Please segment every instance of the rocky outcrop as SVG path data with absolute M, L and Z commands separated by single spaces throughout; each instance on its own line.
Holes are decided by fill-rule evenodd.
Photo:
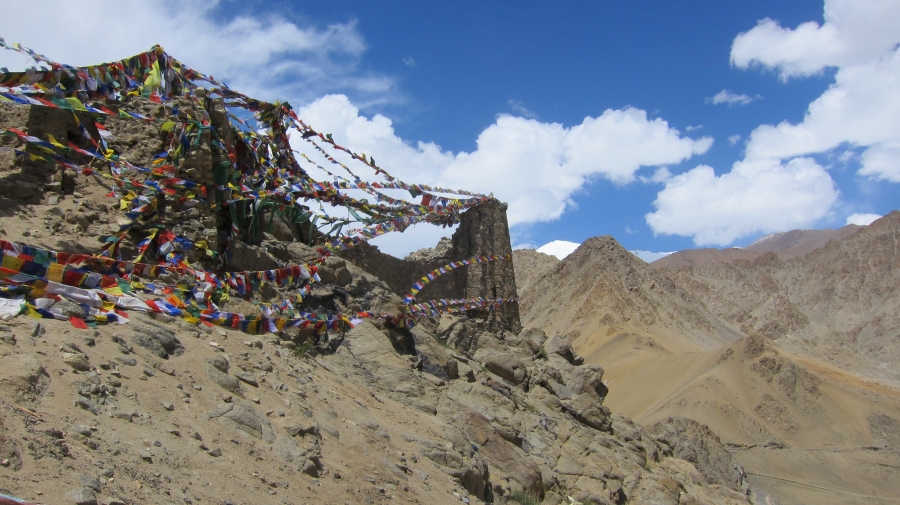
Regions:
M 707 427 L 691 419 L 670 417 L 651 426 L 648 431 L 656 440 L 664 454 L 691 462 L 701 474 L 707 484 L 719 484 L 745 494 L 749 492 L 749 486 L 745 472 L 721 443 L 718 437 Z

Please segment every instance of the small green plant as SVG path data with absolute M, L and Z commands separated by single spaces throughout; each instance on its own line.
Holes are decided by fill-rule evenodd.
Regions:
M 536 505 L 540 504 L 541 500 L 538 496 L 529 492 L 521 490 L 512 492 L 507 502 L 514 502 L 518 503 L 522 505 Z
M 293 354 L 298 358 L 304 357 L 314 345 L 314 338 L 309 338 L 301 343 L 296 345 L 293 350 Z
M 538 357 L 542 359 L 546 359 L 548 358 L 548 354 L 544 346 L 542 345 L 541 345 L 537 353 Z

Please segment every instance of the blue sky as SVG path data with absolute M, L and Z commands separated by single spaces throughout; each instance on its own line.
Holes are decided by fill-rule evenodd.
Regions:
M 850 219 L 863 222 L 896 209 L 900 187 L 900 74 L 898 1 L 811 1 L 579 2 L 555 8 L 544 2 L 474 2 L 173 2 L 152 0 L 138 4 L 96 0 L 78 4 L 43 0 L 5 8 L 0 35 L 67 63 L 86 64 L 122 58 L 160 43 L 172 56 L 259 98 L 289 100 L 313 126 L 370 155 L 405 180 L 490 192 L 509 202 L 514 244 L 538 247 L 554 240 L 579 242 L 596 235 L 612 235 L 631 250 L 670 251 L 699 246 L 744 246 L 764 234 L 800 227 L 841 227 Z M 396 255 L 434 242 L 443 231 L 423 229 L 382 240 L 381 246 Z M 24 59 L 3 53 L 0 66 L 22 67 Z M 22 19 L 38 18 L 46 30 L 32 31 Z

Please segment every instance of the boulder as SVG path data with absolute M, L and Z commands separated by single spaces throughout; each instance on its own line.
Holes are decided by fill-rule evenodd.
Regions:
M 507 353 L 491 357 L 485 360 L 484 365 L 487 370 L 505 379 L 515 385 L 521 384 L 527 377 L 527 369 L 519 357 L 512 353 Z
M 240 381 L 236 378 L 228 374 L 228 361 L 222 356 L 216 356 L 207 360 L 204 364 L 204 369 L 209 377 L 218 385 L 227 391 L 241 395 Z
M 612 422 L 610 417 L 611 411 L 599 402 L 594 394 L 582 393 L 570 401 L 564 404 L 564 409 L 579 421 L 588 426 L 597 430 L 607 432 L 611 432 Z
M 50 310 L 53 312 L 58 313 L 66 317 L 74 317 L 82 319 L 86 318 L 88 314 L 84 307 L 79 304 L 73 302 L 65 299 L 63 299 L 53 304 Z
M 344 267 L 342 267 L 334 270 L 334 284 L 340 286 L 346 286 L 350 284 L 353 280 L 352 275 L 348 269 Z
M 574 368 L 566 385 L 574 394 L 588 393 L 597 396 L 598 401 L 602 402 L 608 393 L 608 389 L 602 381 L 604 372 L 603 368 L 597 365 L 590 364 L 576 367 Z
M 76 505 L 97 505 L 98 503 L 95 493 L 93 490 L 87 487 L 82 487 L 73 490 L 68 493 L 67 498 L 67 503 L 73 503 Z
M 184 347 L 176 337 L 174 332 L 162 325 L 156 324 L 143 324 L 139 322 L 132 322 L 131 327 L 132 333 L 130 338 L 133 343 L 145 348 L 155 355 L 163 359 L 167 359 L 171 356 L 181 355 L 184 351 Z
M 231 251 L 231 257 L 228 265 L 235 270 L 248 271 L 252 271 L 276 269 L 281 267 L 281 263 L 263 247 L 249 245 L 239 240 L 232 242 Z
M 276 439 L 271 425 L 266 417 L 258 412 L 247 402 L 240 402 L 238 403 L 226 403 L 214 409 L 205 415 L 207 419 L 217 419 L 224 424 L 256 438 L 264 440 L 268 443 L 273 443 Z
M 524 345 L 527 345 L 531 352 L 537 353 L 547 340 L 547 337 L 543 330 L 535 328 L 525 328 L 517 335 Z
M 81 371 L 87 371 L 91 369 L 91 366 L 86 356 L 81 353 L 62 352 L 62 361 L 76 370 Z
M 547 354 L 556 354 L 561 356 L 571 363 L 575 360 L 575 355 L 571 343 L 567 337 L 556 335 L 546 340 L 544 344 L 544 348 Z

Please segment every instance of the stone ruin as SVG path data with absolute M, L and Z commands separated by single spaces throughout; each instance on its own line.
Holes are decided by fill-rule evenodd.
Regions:
M 402 295 L 408 291 L 411 284 L 420 278 L 423 274 L 457 259 L 492 254 L 504 256 L 512 253 L 506 210 L 506 204 L 490 202 L 464 212 L 458 229 L 449 240 L 443 239 L 436 247 L 418 251 L 401 260 L 381 252 L 374 245 L 362 244 L 344 252 L 341 256 L 380 278 L 395 292 Z M 512 260 L 486 263 L 456 270 L 439 278 L 422 291 L 421 299 L 446 299 L 479 297 L 490 298 L 516 298 L 517 291 Z M 521 329 L 518 304 L 506 304 L 493 311 L 473 311 L 475 317 L 488 317 L 492 331 L 507 330 L 517 334 Z

